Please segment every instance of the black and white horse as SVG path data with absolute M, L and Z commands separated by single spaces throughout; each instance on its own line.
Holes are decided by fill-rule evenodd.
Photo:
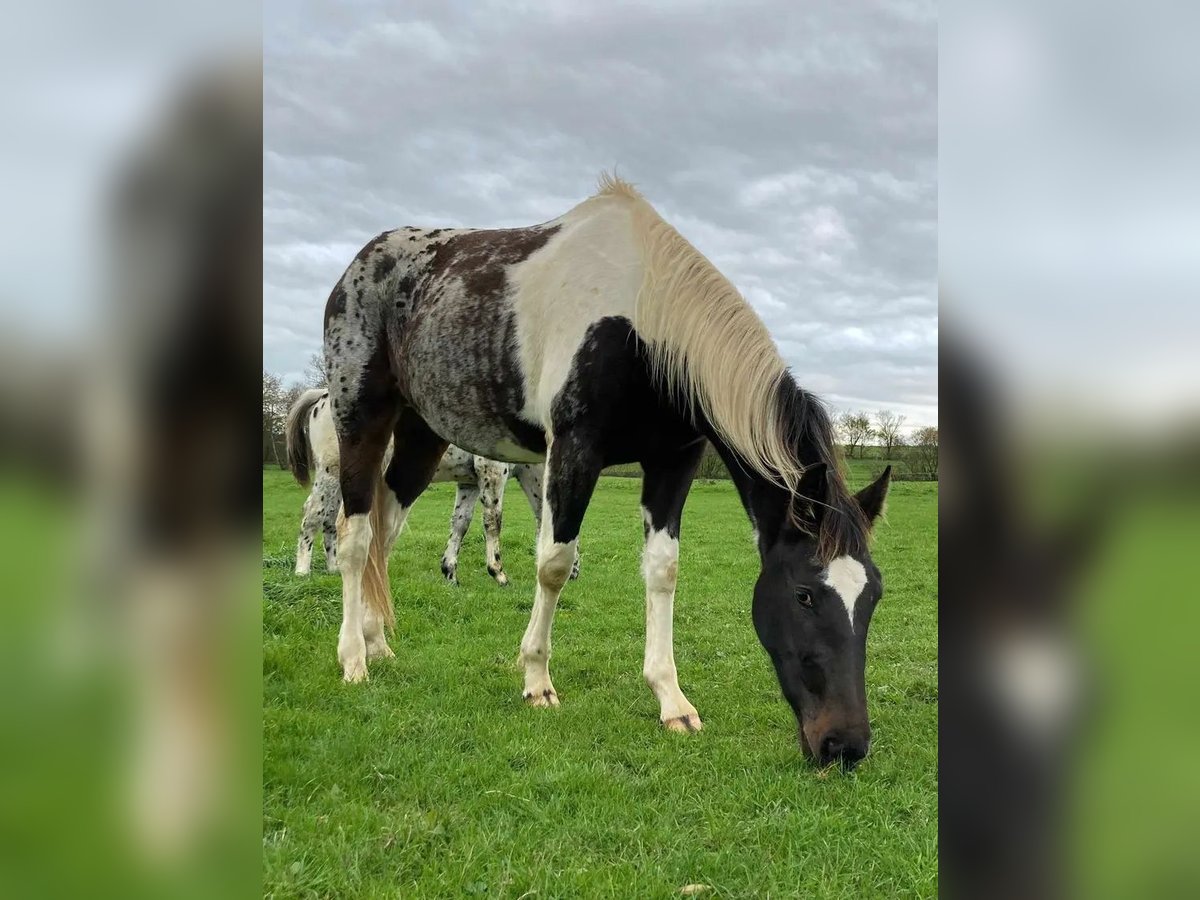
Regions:
M 525 699 L 534 706 L 558 706 L 549 668 L 553 613 L 572 566 L 581 522 L 603 466 L 638 461 L 644 470 L 642 504 L 645 527 L 646 641 L 643 673 L 660 704 L 660 719 L 670 730 L 696 731 L 702 720 L 679 686 L 673 654 L 672 623 L 682 508 L 707 438 L 725 460 L 753 526 L 762 567 L 753 595 L 752 620 L 800 726 L 800 745 L 820 761 L 855 764 L 870 745 L 864 677 L 868 623 L 882 592 L 882 579 L 868 552 L 869 528 L 882 509 L 891 471 L 852 497 L 838 466 L 830 422 L 818 399 L 795 384 L 762 322 L 730 283 L 627 183 L 605 176 L 597 193 L 557 219 L 531 227 L 495 230 L 403 228 L 382 233 L 362 248 L 332 292 L 325 311 L 325 355 L 340 451 L 344 520 L 338 523 L 344 612 L 337 650 L 346 682 L 366 679 L 368 658 L 392 655 L 384 636 L 393 615 L 385 561 L 413 502 L 429 482 L 450 442 L 492 459 L 546 463 L 534 609 L 520 646 Z M 380 476 L 388 441 L 394 438 L 395 454 Z
M 312 488 L 305 503 L 297 545 L 295 573 L 301 576 L 310 574 L 312 554 L 318 534 L 322 535 L 327 572 L 337 571 L 336 522 L 341 500 L 338 443 L 326 389 L 316 388 L 301 393 L 289 412 L 286 429 L 288 464 L 298 483 L 308 485 L 311 473 Z M 455 482 L 456 494 L 449 538 L 440 564 L 444 576 L 456 585 L 458 557 L 462 542 L 472 521 L 477 502 L 483 506 L 487 570 L 500 586 L 509 584 L 501 562 L 500 544 L 504 490 L 510 474 L 516 478 L 529 502 L 539 529 L 542 504 L 542 465 L 521 463 L 512 465 L 474 455 L 451 445 L 443 456 L 432 482 Z M 578 578 L 579 564 L 577 556 L 571 577 Z M 384 459 L 390 459 L 391 447 Z

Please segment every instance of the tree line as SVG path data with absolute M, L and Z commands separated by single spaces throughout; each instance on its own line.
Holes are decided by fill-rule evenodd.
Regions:
M 899 461 L 904 471 L 909 477 L 932 480 L 937 480 L 939 431 L 935 425 L 918 428 L 907 439 L 902 430 L 907 417 L 883 408 L 871 415 L 862 411 L 847 411 L 836 417 L 835 426 L 847 458 L 863 458 L 868 446 L 878 447 L 883 459 Z
M 286 450 L 285 425 L 288 411 L 303 392 L 311 388 L 323 388 L 328 383 L 322 354 L 312 354 L 302 380 L 285 386 L 282 377 L 264 370 L 263 375 L 263 465 L 275 464 L 282 468 L 286 467 Z
M 897 478 L 936 480 L 938 472 L 938 427 L 918 428 L 907 438 L 902 431 L 906 417 L 885 408 L 872 413 L 845 411 L 835 419 L 837 435 L 847 459 L 865 459 L 869 447 L 876 451 L 870 455 L 898 464 Z M 286 466 L 285 424 L 288 411 L 303 391 L 315 387 L 323 387 L 328 383 L 322 354 L 313 354 L 306 368 L 302 381 L 284 385 L 280 376 L 263 371 L 263 464 Z M 701 478 L 729 478 L 724 463 L 710 446 L 702 458 L 697 475 Z

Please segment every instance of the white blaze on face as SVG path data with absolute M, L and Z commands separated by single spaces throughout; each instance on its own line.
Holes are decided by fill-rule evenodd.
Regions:
M 854 631 L 854 614 L 855 606 L 867 583 L 867 577 L 864 566 L 857 560 L 849 556 L 841 556 L 831 562 L 822 580 L 839 595 L 845 607 L 850 620 L 851 630 Z

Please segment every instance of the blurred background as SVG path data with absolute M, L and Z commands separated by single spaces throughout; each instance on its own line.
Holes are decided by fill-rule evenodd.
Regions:
M 258 8 L 234 3 L 51 2 L 8 9 L 0 38 L 0 197 L 0 657 L 0 894 L 11 897 L 255 894 L 260 888 L 260 636 L 258 590 L 259 477 L 243 457 L 256 425 L 251 392 L 258 362 L 261 283 L 261 77 Z
M 940 557 L 942 889 L 952 896 L 1194 896 L 1200 884 L 1200 861 L 1192 849 L 1200 824 L 1200 783 L 1194 765 L 1200 728 L 1190 686 L 1196 682 L 1196 590 L 1188 569 L 1200 536 L 1196 514 L 1200 387 L 1200 190 L 1196 7 L 1184 3 L 953 2 L 940 5 L 939 249 L 941 290 L 942 515 Z
M 0 38 L 0 197 L 0 709 L 0 889 L 7 897 L 257 892 L 260 839 L 258 475 L 246 458 L 255 426 L 250 388 L 261 345 L 261 78 L 256 4 L 45 3 L 10 10 Z M 1197 773 L 1196 592 L 1187 570 L 1200 541 L 1196 511 L 1200 389 L 1200 137 L 1196 7 L 1183 3 L 953 2 L 940 5 L 940 243 L 942 302 L 942 869 L 947 896 L 1193 896 L 1200 885 L 1200 777 Z

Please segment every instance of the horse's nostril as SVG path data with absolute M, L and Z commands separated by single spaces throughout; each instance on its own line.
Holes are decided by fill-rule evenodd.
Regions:
M 822 740 L 820 746 L 820 758 L 823 764 L 828 764 L 840 758 L 844 749 L 844 745 L 840 737 L 835 734 L 828 734 Z
M 826 735 L 822 740 L 820 746 L 820 761 L 822 765 L 828 765 L 839 761 L 847 769 L 851 769 L 867 755 L 868 741 L 854 738 L 840 733 L 835 732 Z

